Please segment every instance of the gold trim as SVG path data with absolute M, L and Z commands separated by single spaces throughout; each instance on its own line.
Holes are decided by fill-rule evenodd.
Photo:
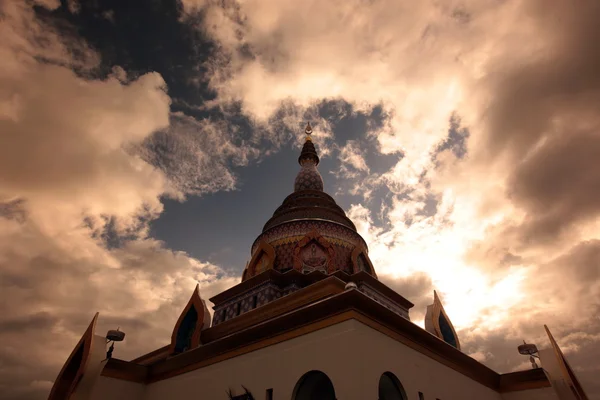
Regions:
M 287 244 L 291 244 L 296 243 L 302 240 L 306 235 L 298 235 L 296 236 L 287 237 L 268 242 L 274 247 L 275 247 Z M 352 242 L 337 238 L 326 235 L 322 235 L 327 241 L 345 248 L 353 248 L 357 246 Z

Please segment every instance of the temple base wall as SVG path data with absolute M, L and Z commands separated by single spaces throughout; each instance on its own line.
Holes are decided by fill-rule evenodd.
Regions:
M 214 399 L 226 398 L 226 390 L 231 389 L 236 396 L 243 393 L 242 385 L 248 388 L 257 399 L 265 398 L 266 389 L 273 388 L 274 399 L 291 399 L 294 387 L 303 374 L 312 370 L 322 371 L 331 379 L 338 399 L 376 399 L 378 395 L 378 384 L 382 373 L 389 371 L 396 375 L 404 387 L 409 399 L 419 400 L 419 391 L 428 399 L 455 400 L 473 398 L 484 400 L 502 400 L 501 394 L 355 320 L 349 320 L 299 337 L 187 373 L 148 385 L 144 398 L 148 400 L 171 399 L 187 399 L 191 396 Z
M 140 400 L 144 398 L 144 394 L 146 387 L 144 384 L 102 376 L 100 376 L 97 381 L 93 391 L 89 399 L 92 400 Z

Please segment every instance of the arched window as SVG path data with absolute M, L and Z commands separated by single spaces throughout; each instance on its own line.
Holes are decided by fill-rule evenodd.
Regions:
M 294 389 L 292 400 L 336 400 L 335 391 L 332 383 L 326 374 L 320 371 L 313 370 L 303 375 L 299 380 Z
M 190 349 L 192 344 L 192 337 L 194 333 L 198 318 L 198 314 L 195 307 L 192 305 L 186 314 L 181 324 L 177 333 L 174 351 L 176 353 L 180 353 Z
M 380 378 L 379 382 L 378 395 L 379 400 L 407 400 L 406 393 L 402 385 L 396 376 L 390 372 L 385 372 Z

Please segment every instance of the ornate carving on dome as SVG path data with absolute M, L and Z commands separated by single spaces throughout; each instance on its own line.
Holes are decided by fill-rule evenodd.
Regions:
M 248 265 L 247 271 L 245 279 L 252 277 L 261 273 L 268 269 L 273 268 L 275 260 L 275 252 L 274 248 L 270 244 L 263 240 L 261 240 L 258 245 Z
M 310 190 L 323 191 L 324 187 L 322 178 L 315 165 L 310 163 L 311 162 L 306 162 L 306 164 L 302 164 L 302 167 L 295 180 L 294 187 L 294 191 Z
M 324 273 L 333 273 L 336 269 L 333 260 L 335 256 L 335 250 L 331 243 L 321 236 L 318 231 L 312 230 L 299 242 L 294 250 L 294 269 L 304 272 L 320 271 Z
M 329 260 L 326 250 L 324 248 L 313 241 L 309 245 L 304 247 L 300 252 L 300 258 L 302 262 L 302 270 L 310 272 L 316 270 L 327 274 L 327 268 Z
M 352 268 L 353 273 L 357 273 L 363 271 L 368 273 L 373 276 L 377 278 L 376 272 L 366 252 L 366 248 L 360 246 L 356 246 L 351 254 Z
M 180 315 L 174 328 L 171 338 L 171 343 L 169 347 L 169 354 L 177 354 L 190 349 L 197 347 L 201 344 L 200 339 L 201 331 L 210 327 L 210 315 L 204 300 L 201 299 L 199 292 L 199 285 L 197 285 L 190 299 Z

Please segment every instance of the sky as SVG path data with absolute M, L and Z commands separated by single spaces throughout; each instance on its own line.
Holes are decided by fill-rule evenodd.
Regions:
M 458 333 L 464 352 L 500 373 L 531 368 L 528 361 L 515 350 L 522 340 L 549 347 L 542 324 L 548 325 L 592 399 L 600 399 L 600 301 L 600 115 L 597 110 L 600 99 L 600 3 L 593 0 L 423 0 L 314 0 L 131 0 L 5 0 L 0 2 L 0 351 L 0 399 L 42 399 L 96 311 L 100 312 L 98 332 L 119 327 L 128 334 L 113 355 L 126 361 L 169 343 L 172 328 L 197 283 L 205 300 L 239 282 L 252 243 L 273 211 L 293 189 L 304 123 L 312 123 L 326 190 L 343 207 L 369 245 L 369 254 L 380 280 L 415 304 L 410 317 L 420 326 L 436 289 Z

